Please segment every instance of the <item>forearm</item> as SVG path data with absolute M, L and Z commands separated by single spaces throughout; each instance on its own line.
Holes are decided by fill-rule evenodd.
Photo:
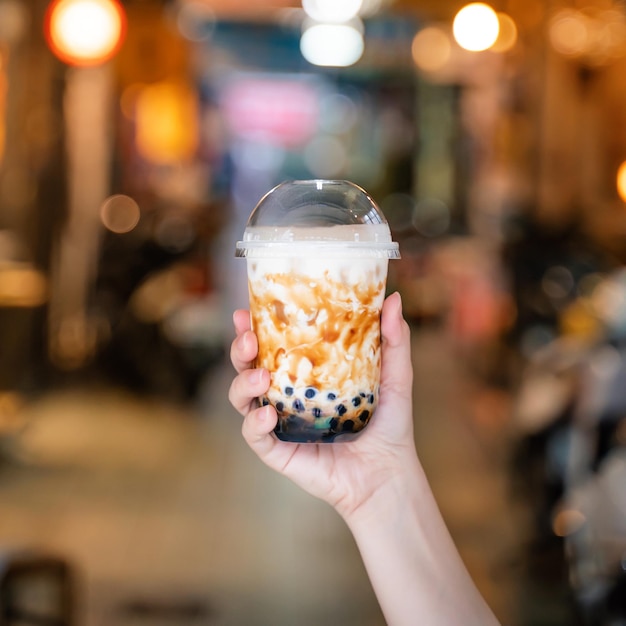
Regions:
M 344 517 L 354 536 L 382 610 L 389 626 L 413 626 L 418 623 L 433 626 L 496 626 L 498 622 L 474 585 L 447 530 L 429 486 L 417 459 L 412 460 L 413 467 L 404 467 L 393 480 L 388 481 L 365 505 Z

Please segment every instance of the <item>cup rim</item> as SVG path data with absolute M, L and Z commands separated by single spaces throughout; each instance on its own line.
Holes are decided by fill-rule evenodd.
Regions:
M 238 241 L 236 245 L 235 256 L 241 258 L 263 258 L 308 257 L 315 258 L 331 256 L 335 257 L 358 258 L 378 258 L 397 259 L 401 258 L 398 242 L 346 241 L 300 241 L 292 242 L 270 241 Z

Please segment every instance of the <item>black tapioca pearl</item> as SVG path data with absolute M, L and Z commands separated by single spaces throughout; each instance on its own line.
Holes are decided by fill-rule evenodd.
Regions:
M 370 393 L 368 396 L 368 400 L 369 404 L 374 404 L 375 400 L 375 397 L 373 393 Z
M 329 423 L 329 427 L 331 431 L 336 431 L 338 427 L 339 423 L 339 419 L 335 417 L 331 419 Z
M 295 411 L 300 412 L 304 411 L 305 409 L 303 402 L 299 399 L 295 399 L 292 405 L 292 406 Z
M 284 392 L 287 397 L 288 397 L 292 396 L 294 392 L 294 388 L 290 386 L 286 386 Z
M 370 415 L 370 413 L 368 410 L 364 410 L 360 412 L 359 417 L 360 421 L 365 422 L 367 421 Z
M 317 407 L 315 407 L 312 409 L 312 413 L 315 418 L 319 418 L 322 417 L 322 412 L 321 408 Z
M 277 424 L 277 428 L 279 432 L 281 432 L 288 428 L 290 429 L 297 425 L 299 419 L 296 415 L 292 414 L 288 414 L 280 417 Z
M 307 399 L 311 399 L 314 398 L 317 393 L 317 389 L 313 388 L 314 387 L 311 387 L 307 388 L 304 394 Z
M 284 409 L 284 403 L 280 401 L 278 401 L 275 406 L 275 407 L 278 412 L 282 412 Z
M 330 391 L 327 395 L 328 400 L 335 400 L 337 397 L 335 393 L 331 392 Z
M 347 411 L 346 405 L 340 404 L 338 405 L 337 405 L 335 409 L 337 413 L 339 416 L 343 416 Z
M 345 432 L 352 432 L 354 429 L 354 421 L 349 419 L 344 422 L 342 427 L 342 431 Z
M 352 398 L 352 403 L 354 407 L 358 407 L 361 403 L 362 400 L 360 396 L 356 396 Z

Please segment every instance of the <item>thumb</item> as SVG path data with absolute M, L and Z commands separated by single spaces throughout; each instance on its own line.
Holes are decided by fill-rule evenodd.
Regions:
M 394 397 L 398 397 L 405 400 L 412 401 L 412 392 L 413 376 L 411 354 L 410 329 L 402 314 L 402 303 L 400 294 L 396 292 L 387 297 L 383 305 L 381 322 L 382 342 L 381 398 L 387 400 Z

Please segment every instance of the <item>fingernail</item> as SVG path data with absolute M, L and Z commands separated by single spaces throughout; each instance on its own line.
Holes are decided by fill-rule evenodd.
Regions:
M 256 414 L 257 418 L 257 420 L 262 424 L 268 421 L 269 415 L 270 405 L 262 407 Z
M 240 336 L 239 341 L 239 348 L 241 351 L 245 351 L 249 344 L 248 330 Z
M 394 294 L 394 295 L 396 299 L 396 313 L 397 317 L 402 318 L 402 300 L 401 295 L 397 290 Z

